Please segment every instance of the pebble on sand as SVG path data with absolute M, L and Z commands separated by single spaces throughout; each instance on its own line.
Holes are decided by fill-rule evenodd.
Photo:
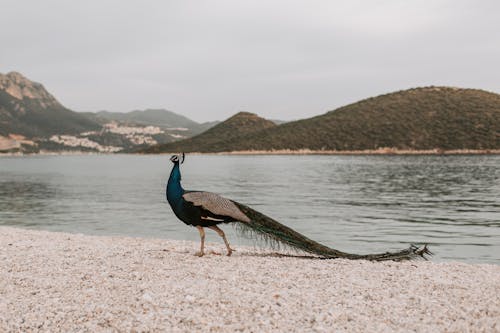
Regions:
M 197 249 L 197 243 L 170 240 L 90 236 L 0 227 L 0 332 L 137 331 L 204 332 L 408 332 L 500 332 L 500 265 L 474 265 L 455 262 L 439 263 L 420 261 L 399 263 L 338 260 L 320 260 L 278 256 L 248 248 L 240 248 L 230 257 L 211 254 L 201 258 L 192 255 Z M 224 252 L 224 244 L 208 244 L 208 250 Z

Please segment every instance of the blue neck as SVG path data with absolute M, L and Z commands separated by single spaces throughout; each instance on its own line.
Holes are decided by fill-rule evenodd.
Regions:
M 171 205 L 174 201 L 175 202 L 181 198 L 184 193 L 184 189 L 182 187 L 180 183 L 181 179 L 181 175 L 180 171 L 179 164 L 177 161 L 172 168 L 168 182 L 166 191 L 167 199 Z

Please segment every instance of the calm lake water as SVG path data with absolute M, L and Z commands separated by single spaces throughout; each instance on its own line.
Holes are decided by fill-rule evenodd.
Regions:
M 357 253 L 366 253 L 404 248 L 411 243 L 429 243 L 436 262 L 453 260 L 500 264 L 500 156 L 188 156 L 182 167 L 184 188 L 212 191 L 246 204 L 276 219 L 313 239 L 340 250 Z M 177 220 L 165 199 L 165 185 L 172 165 L 168 156 L 89 155 L 83 156 L 0 157 L 0 224 L 26 228 L 101 235 L 120 235 L 176 239 L 199 240 L 197 231 Z M 254 244 L 236 236 L 231 227 L 225 226 L 233 244 Z M 207 231 L 209 241 L 223 242 L 211 232 Z

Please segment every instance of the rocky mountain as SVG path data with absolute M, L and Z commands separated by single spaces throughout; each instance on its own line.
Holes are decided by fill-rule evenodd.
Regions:
M 253 150 L 280 150 L 287 149 L 296 150 L 300 149 L 349 151 L 354 150 L 375 150 L 385 148 L 407 150 L 443 150 L 466 149 L 479 150 L 500 149 L 500 95 L 480 90 L 445 87 L 424 87 L 395 92 L 363 100 L 340 108 L 322 115 L 246 133 L 238 132 L 229 140 L 223 139 L 207 144 L 202 141 L 184 140 L 174 144 L 148 148 L 147 152 L 174 152 L 178 151 L 219 152 Z
M 243 136 L 261 131 L 261 130 L 274 128 L 278 126 L 273 122 L 260 117 L 255 114 L 246 112 L 240 112 L 200 134 L 191 138 L 166 144 L 146 148 L 144 152 L 148 153 L 171 152 L 210 152 L 225 151 L 225 147 L 231 145 L 232 140 L 238 139 Z
M 84 116 L 67 109 L 63 106 L 40 84 L 29 80 L 19 73 L 15 72 L 11 72 L 5 75 L 0 73 L 0 135 L 7 136 L 11 134 L 24 136 L 30 138 L 41 138 L 48 137 L 54 134 L 74 134 L 86 131 L 99 129 L 100 125 Z
M 45 151 L 73 151 L 110 152 L 127 151 L 132 149 L 170 142 L 190 137 L 203 131 L 212 124 L 199 124 L 185 117 L 166 110 L 156 110 L 136 111 L 128 113 L 113 113 L 109 112 L 87 113 L 73 112 L 62 105 L 40 84 L 32 81 L 17 72 L 11 72 L 5 75 L 0 73 L 0 152 L 20 152 L 27 153 Z

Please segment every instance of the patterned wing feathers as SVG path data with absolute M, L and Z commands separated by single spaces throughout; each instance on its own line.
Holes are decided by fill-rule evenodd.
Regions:
M 231 217 L 238 221 L 245 222 L 250 222 L 250 220 L 232 201 L 214 193 L 208 192 L 188 192 L 183 195 L 184 199 L 192 203 L 196 206 L 200 206 L 207 210 L 216 215 L 227 216 Z

